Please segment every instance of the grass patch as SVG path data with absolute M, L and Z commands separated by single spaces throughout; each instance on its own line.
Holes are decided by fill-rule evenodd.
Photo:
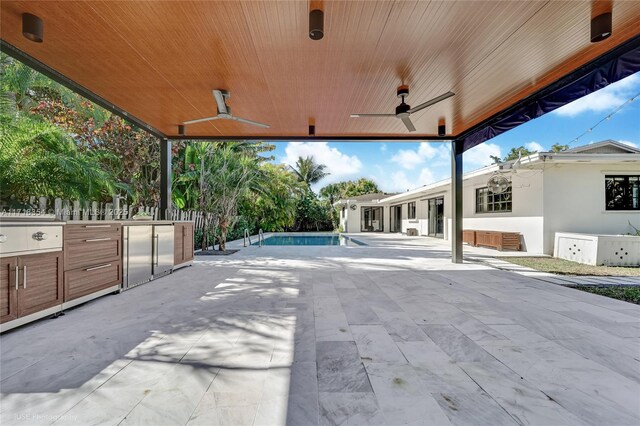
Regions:
M 583 291 L 588 292 L 636 304 L 640 304 L 640 287 L 625 286 L 611 287 L 582 286 L 581 286 L 571 287 Z
M 571 275 L 610 276 L 618 277 L 629 276 L 640 276 L 640 267 L 622 267 L 600 266 L 585 265 L 580 263 L 557 258 L 535 257 L 506 257 L 499 259 L 522 266 L 531 268 L 540 271 L 563 275 Z

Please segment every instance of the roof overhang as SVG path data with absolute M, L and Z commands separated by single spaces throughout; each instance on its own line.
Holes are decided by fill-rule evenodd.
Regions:
M 230 105 L 238 116 L 272 124 L 269 130 L 222 120 L 187 126 L 188 139 L 298 140 L 303 141 L 350 140 L 462 140 L 466 149 L 640 70 L 640 2 L 506 2 L 388 1 L 366 2 L 325 2 L 325 38 L 312 42 L 307 36 L 309 2 L 220 2 L 198 1 L 162 2 L 127 2 L 3 1 L 0 5 L 2 50 L 39 70 L 160 137 L 185 139 L 177 133 L 177 125 L 187 120 L 216 115 L 211 89 L 226 89 L 231 92 Z M 419 131 L 410 134 L 396 118 L 350 119 L 350 112 L 391 112 L 398 102 L 394 91 L 399 84 L 410 85 L 409 103 L 414 105 L 450 90 L 457 95 L 411 116 Z M 600 43 L 589 43 L 589 19 L 609 8 L 613 11 L 613 35 Z M 41 17 L 45 24 L 45 43 L 33 43 L 21 36 L 20 17 L 25 11 Z M 446 136 L 437 136 L 437 124 L 446 121 Z M 309 136 L 308 124 L 315 124 L 316 136 Z

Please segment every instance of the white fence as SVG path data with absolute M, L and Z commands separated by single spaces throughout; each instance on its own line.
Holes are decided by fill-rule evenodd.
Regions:
M 156 220 L 160 218 L 160 209 L 156 206 L 129 206 L 126 204 L 120 204 L 120 199 L 115 197 L 112 203 L 102 203 L 95 201 L 65 200 L 59 198 L 51 199 L 47 197 L 37 197 L 31 196 L 29 202 L 29 204 L 38 206 L 38 210 L 31 214 L 54 214 L 56 219 L 68 221 L 69 220 L 89 220 L 93 221 L 108 220 L 130 219 L 136 214 L 144 212 Z M 196 230 L 202 227 L 203 213 L 198 211 L 172 209 L 169 220 L 177 221 L 184 220 L 194 221 Z M 16 211 L 15 213 L 11 212 L 6 213 L 5 216 L 10 216 L 14 214 L 26 213 L 23 211 Z

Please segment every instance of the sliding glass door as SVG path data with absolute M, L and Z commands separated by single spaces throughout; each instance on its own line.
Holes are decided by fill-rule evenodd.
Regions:
M 444 237 L 444 200 L 443 196 L 438 198 L 433 198 L 428 200 L 428 235 L 433 237 L 442 238 Z
M 361 232 L 383 232 L 383 207 L 361 207 Z
M 402 222 L 402 205 L 397 205 L 395 206 L 391 206 L 390 209 L 391 220 L 390 227 L 390 232 L 398 233 L 401 232 Z

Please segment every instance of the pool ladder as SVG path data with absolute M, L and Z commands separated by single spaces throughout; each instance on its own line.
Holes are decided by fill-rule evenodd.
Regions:
M 249 233 L 249 231 L 246 227 L 244 231 L 243 242 L 243 246 L 247 248 L 247 241 L 248 239 L 249 245 L 252 245 Z M 259 229 L 258 238 L 258 246 L 261 247 L 264 245 L 264 234 L 262 229 Z

